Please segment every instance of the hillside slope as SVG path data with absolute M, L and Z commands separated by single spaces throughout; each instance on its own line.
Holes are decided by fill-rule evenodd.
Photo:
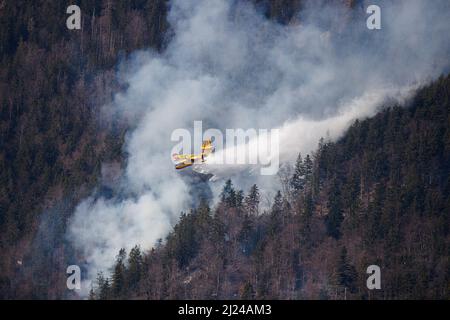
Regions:
M 448 186 L 448 77 L 421 92 L 410 109 L 393 108 L 370 120 L 354 124 L 344 139 L 335 144 L 323 143 L 312 161 L 302 161 L 298 168 L 307 176 L 295 175 L 287 193 L 277 197 L 273 211 L 257 215 L 258 194 L 255 189 L 249 198 L 228 184 L 222 202 L 211 210 L 205 205 L 184 216 L 165 244 L 146 254 L 137 249 L 119 256 L 114 278 L 107 284 L 101 276 L 94 298 L 255 297 L 305 298 L 314 297 L 342 298 L 346 286 L 354 297 L 366 297 L 363 267 L 370 262 L 385 266 L 386 286 L 376 297 L 448 297 Z M 124 85 L 117 80 L 117 64 L 138 49 L 163 51 L 170 34 L 170 26 L 166 19 L 168 0 L 140 0 L 125 2 L 107 0 L 75 1 L 82 9 L 82 31 L 68 31 L 65 27 L 66 9 L 73 1 L 0 2 L 0 298 L 54 299 L 74 297 L 66 288 L 66 266 L 81 260 L 65 237 L 67 225 L 77 203 L 94 191 L 109 192 L 101 183 L 103 167 L 121 171 L 124 161 L 123 144 L 128 124 L 105 117 L 101 110 Z M 288 25 L 307 0 L 252 0 L 267 17 Z M 319 3 L 342 2 L 364 14 L 360 0 L 324 0 Z
M 321 140 L 316 154 L 298 159 L 294 172 L 285 186 L 286 192 L 277 194 L 270 212 L 258 212 L 259 194 L 256 186 L 244 197 L 243 191 L 235 190 L 230 180 L 224 187 L 221 200 L 212 210 L 204 203 L 183 216 L 165 242 L 145 254 L 137 246 L 128 254 L 121 249 L 110 280 L 99 274 L 95 288 L 90 294 L 93 299 L 135 298 L 164 299 L 224 299 L 233 298 L 288 299 L 310 298 L 319 299 L 448 299 L 450 286 L 450 77 L 446 76 L 420 90 L 406 108 L 395 106 L 385 109 L 371 119 L 355 122 L 342 139 L 334 143 Z M 382 275 L 382 290 L 369 291 L 366 286 L 366 268 L 373 264 L 380 266 Z
M 67 294 L 64 284 L 65 268 L 74 253 L 64 239 L 66 223 L 78 201 L 89 194 L 100 182 L 102 165 L 119 167 L 123 161 L 122 146 L 127 125 L 105 117 L 100 108 L 109 103 L 114 93 L 122 88 L 116 77 L 118 63 L 138 49 L 163 50 L 170 35 L 170 27 L 167 20 L 168 0 L 141 0 L 125 2 L 107 0 L 81 1 L 35 1 L 27 2 L 1 1 L 0 6 L 0 269 L 0 298 L 61 298 Z M 268 17 L 276 19 L 282 23 L 288 23 L 300 6 L 301 0 L 253 0 Z M 66 29 L 67 7 L 73 4 L 80 5 L 82 16 L 82 30 L 70 30 Z

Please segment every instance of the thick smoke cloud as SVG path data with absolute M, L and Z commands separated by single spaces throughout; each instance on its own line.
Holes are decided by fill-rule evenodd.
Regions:
M 192 129 L 194 120 L 202 120 L 204 128 L 280 129 L 281 141 L 280 150 L 282 161 L 292 161 L 299 152 L 306 153 L 314 149 L 320 137 L 328 135 L 333 139 L 338 138 L 354 119 L 370 116 L 388 99 L 402 103 L 415 88 L 438 76 L 448 68 L 449 40 L 449 1 L 375 1 L 382 7 L 382 30 L 372 31 L 367 29 L 364 8 L 351 10 L 340 6 L 318 6 L 315 1 L 307 2 L 295 22 L 286 26 L 270 21 L 251 5 L 243 2 L 214 0 L 172 0 L 168 19 L 174 31 L 166 50 L 161 54 L 149 51 L 137 52 L 121 66 L 118 76 L 129 85 L 127 90 L 116 95 L 113 105 L 105 107 L 108 113 L 128 119 L 133 130 L 128 136 L 124 148 L 128 155 L 127 164 L 120 188 L 120 195 L 110 199 L 90 197 L 79 204 L 72 220 L 69 237 L 85 257 L 91 278 L 100 270 L 107 271 L 120 247 L 129 249 L 137 243 L 147 250 L 168 233 L 182 210 L 189 209 L 189 187 L 174 168 L 170 158 L 174 143 L 169 139 L 173 130 L 179 128 Z M 276 176 L 264 179 L 241 173 L 246 167 L 238 166 L 225 169 L 211 167 L 206 169 L 218 176 L 233 178 L 235 183 L 244 188 L 256 182 L 269 192 L 278 188 Z M 210 183 L 215 190 L 221 183 Z

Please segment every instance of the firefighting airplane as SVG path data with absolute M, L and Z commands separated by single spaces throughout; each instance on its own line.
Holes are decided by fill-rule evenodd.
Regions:
M 214 152 L 214 148 L 212 144 L 212 142 L 209 138 L 209 140 L 205 140 L 202 142 L 201 153 L 199 154 L 173 154 L 173 160 L 178 163 L 175 166 L 176 169 L 182 169 L 191 166 L 195 163 L 197 163 L 201 158 L 201 163 L 204 163 L 206 158 L 207 157 L 212 153 Z

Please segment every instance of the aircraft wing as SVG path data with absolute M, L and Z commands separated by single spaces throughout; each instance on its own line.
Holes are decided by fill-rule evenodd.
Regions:
M 181 161 L 197 159 L 200 157 L 198 155 L 188 154 L 173 154 L 172 158 L 173 156 L 174 161 Z

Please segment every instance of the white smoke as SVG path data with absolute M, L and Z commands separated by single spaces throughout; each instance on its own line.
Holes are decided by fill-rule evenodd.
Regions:
M 335 139 L 340 136 L 354 119 L 371 116 L 387 98 L 404 98 L 410 90 L 438 76 L 448 67 L 449 41 L 449 1 L 402 1 L 388 2 L 376 1 L 382 9 L 382 30 L 371 31 L 366 28 L 366 15 L 363 8 L 352 11 L 343 7 L 317 7 L 312 4 L 306 5 L 294 24 L 286 26 L 270 21 L 248 3 L 222 0 L 172 0 L 168 18 L 174 34 L 165 52 L 139 51 L 123 64 L 118 76 L 129 85 L 127 90 L 116 95 L 113 106 L 106 112 L 128 118 L 134 130 L 127 138 L 124 148 L 129 155 L 122 185 L 122 194 L 111 199 L 89 197 L 78 205 L 71 224 L 69 237 L 86 258 L 90 279 L 100 270 L 107 271 L 120 248 L 129 249 L 137 243 L 148 249 L 168 233 L 182 210 L 188 210 L 189 188 L 174 168 L 170 158 L 174 143 L 169 139 L 173 130 L 179 128 L 191 129 L 195 120 L 202 120 L 204 128 L 280 129 L 281 139 L 280 152 L 283 161 L 294 159 L 299 152 L 305 153 L 313 150 L 319 139 L 328 134 Z M 237 185 L 245 187 L 259 180 L 248 181 L 239 172 L 245 168 L 234 168 L 220 174 L 236 178 Z M 274 177 L 262 188 L 276 188 Z

